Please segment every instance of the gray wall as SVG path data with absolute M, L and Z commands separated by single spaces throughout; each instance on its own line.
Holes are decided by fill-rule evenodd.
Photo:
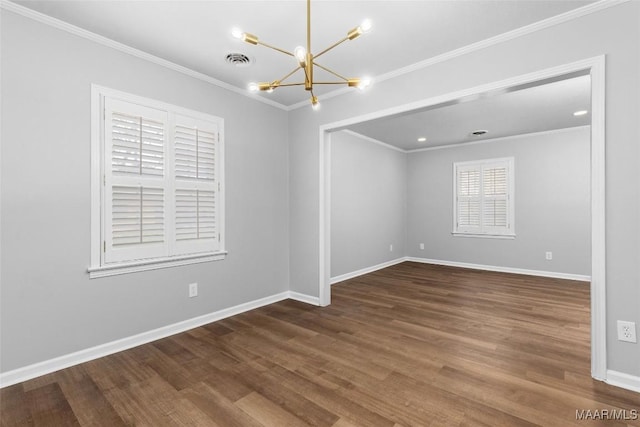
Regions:
M 590 170 L 590 131 L 587 126 L 540 134 L 534 134 L 502 139 L 490 142 L 412 153 L 408 155 L 407 238 L 408 256 L 440 260 L 576 274 L 591 275 Z M 515 176 L 515 240 L 452 236 L 453 212 L 453 162 L 513 157 Z M 545 260 L 545 251 L 553 251 L 553 261 Z M 419 250 L 419 243 L 425 243 L 425 250 Z
M 640 129 L 637 118 L 640 114 L 640 2 L 632 1 L 441 62 L 402 76 L 376 83 L 366 95 L 347 95 L 324 100 L 320 113 L 303 107 L 288 114 L 158 66 L 3 11 L 2 16 L 2 68 L 1 261 L 1 368 L 2 372 L 289 289 L 318 296 L 319 222 L 319 125 L 600 55 L 607 54 L 606 121 L 607 155 L 606 187 L 608 368 L 640 376 L 640 346 L 615 341 L 615 319 L 640 322 L 640 170 Z M 227 153 L 227 245 L 231 253 L 226 261 L 88 281 L 85 269 L 89 262 L 89 84 L 95 83 L 224 117 L 226 121 Z M 199 298 L 186 299 L 186 284 L 195 280 L 201 284 Z
M 319 295 L 319 158 L 318 127 L 322 125 L 400 105 L 490 83 L 600 55 L 606 55 L 606 142 L 607 146 L 606 169 L 607 332 L 608 368 L 633 375 L 640 375 L 640 345 L 619 342 L 615 339 L 617 318 L 640 323 L 640 221 L 640 171 L 637 166 L 640 159 L 640 130 L 637 119 L 640 115 L 640 24 L 640 2 L 625 3 L 432 65 L 395 78 L 375 83 L 365 96 L 356 93 L 323 100 L 323 108 L 316 112 L 304 107 L 289 114 L 290 168 L 290 284 L 293 291 Z
M 3 10 L 2 17 L 2 62 L 1 267 L 1 372 L 10 370 L 288 290 L 289 250 L 287 113 L 223 89 Z M 229 256 L 223 261 L 89 280 L 86 270 L 90 261 L 90 85 L 94 83 L 225 118 L 226 146 L 226 237 Z M 199 282 L 199 297 L 187 299 L 187 284 Z
M 333 277 L 376 265 L 405 256 L 406 216 L 406 180 L 407 154 L 373 143 L 343 131 L 332 134 L 331 143 L 331 276 Z M 394 251 L 389 251 L 392 244 Z

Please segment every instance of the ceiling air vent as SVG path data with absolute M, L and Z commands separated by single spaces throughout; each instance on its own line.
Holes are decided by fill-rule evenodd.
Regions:
M 226 62 L 232 65 L 239 67 L 245 67 L 251 65 L 252 61 L 249 57 L 244 54 L 240 53 L 229 53 L 226 57 Z

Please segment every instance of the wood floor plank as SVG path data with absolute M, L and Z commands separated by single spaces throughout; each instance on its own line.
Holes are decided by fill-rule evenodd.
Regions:
M 31 414 L 31 419 L 34 426 L 47 426 L 51 425 L 58 426 L 79 426 L 80 424 L 60 387 L 58 383 L 54 383 L 26 392 L 25 398 Z
M 207 425 L 225 427 L 260 427 L 262 424 L 243 411 L 214 388 L 205 383 L 197 383 L 193 387 L 181 391 L 180 394 L 190 401 L 202 411 L 207 414 L 211 422 Z
M 80 425 L 88 426 L 92 426 L 108 424 L 117 427 L 126 425 L 94 381 L 81 366 L 71 368 L 63 371 L 57 376 L 61 379 L 59 383 L 65 397 L 71 406 L 74 413 L 77 417 Z
M 593 380 L 590 375 L 590 294 L 589 283 L 406 262 L 346 281 L 332 287 L 332 305 L 318 308 L 294 300 L 286 300 L 131 349 L 0 390 L 0 420 L 2 426 L 177 426 L 248 427 L 300 425 L 344 427 L 457 426 L 580 426 L 595 425 L 640 427 L 640 420 L 632 417 L 640 408 L 640 394 Z M 576 420 L 576 410 L 626 411 L 627 420 Z
M 253 392 L 234 403 L 239 407 L 255 419 L 260 421 L 265 427 L 289 427 L 304 426 L 308 425 L 303 421 L 287 411 L 277 404 L 273 402 L 256 392 Z
M 293 372 L 282 369 L 275 369 L 264 374 L 279 380 L 281 385 L 302 394 L 308 399 L 314 402 L 320 406 L 342 418 L 344 418 L 361 426 L 372 427 L 383 427 L 392 426 L 394 423 L 375 412 L 364 407 L 358 402 L 345 398 L 336 392 L 342 388 L 334 389 L 324 387 L 321 382 L 312 381 L 310 378 L 302 376 L 297 372 Z
M 285 387 L 281 387 L 279 378 L 265 374 L 266 371 L 259 371 L 250 366 L 244 366 L 235 368 L 236 377 L 243 381 L 247 389 L 251 388 L 265 398 L 276 403 L 282 408 L 309 425 L 318 426 L 332 425 L 338 419 L 335 415 L 310 400 L 300 392 Z
M 0 389 L 0 424 L 3 427 L 18 426 L 32 426 L 34 425 L 30 410 L 29 404 L 26 400 L 23 384 L 18 384 Z

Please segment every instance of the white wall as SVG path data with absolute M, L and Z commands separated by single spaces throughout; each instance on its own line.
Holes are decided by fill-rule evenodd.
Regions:
M 400 258 L 405 255 L 406 219 L 406 177 L 407 157 L 405 153 L 374 143 L 344 131 L 332 134 L 331 147 L 331 276 L 334 277 Z M 389 251 L 392 244 L 394 251 Z
M 1 371 L 4 372 L 288 290 L 289 251 L 287 113 L 223 89 L 3 10 L 1 25 L 2 74 L 1 255 Z M 223 117 L 226 136 L 226 234 L 228 254 L 227 260 L 89 280 L 87 271 L 90 261 L 90 92 L 92 83 Z M 187 284 L 199 282 L 199 297 L 187 298 Z
M 590 128 L 582 127 L 501 139 L 489 142 L 411 153 L 408 157 L 407 224 L 407 254 L 412 257 L 589 276 L 591 271 L 590 162 Z M 458 162 L 502 157 L 514 157 L 515 198 L 515 239 L 476 238 L 453 236 L 453 163 Z M 553 261 L 545 260 L 545 251 L 553 251 Z M 425 243 L 425 250 L 419 250 L 419 243 Z
M 424 99 L 430 98 L 601 55 L 606 55 L 606 174 L 607 328 L 608 368 L 632 375 L 640 376 L 640 346 L 616 341 L 616 319 L 626 319 L 640 324 L 640 241 L 640 173 L 637 165 L 640 160 L 640 129 L 637 119 L 640 115 L 640 2 L 627 2 L 582 17 L 455 57 L 395 78 L 376 83 L 367 94 L 352 94 L 322 100 L 323 107 L 318 113 L 304 107 L 291 112 L 289 129 L 290 151 L 290 267 L 291 290 L 319 296 L 319 185 L 320 145 L 318 139 L 320 125 L 331 123 Z

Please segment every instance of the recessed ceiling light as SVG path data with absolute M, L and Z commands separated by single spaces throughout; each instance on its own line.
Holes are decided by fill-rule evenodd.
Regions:
M 581 110 L 574 112 L 573 115 L 576 116 L 582 116 L 587 114 L 589 112 L 586 110 Z
M 419 142 L 424 142 L 428 139 L 425 137 L 420 137 L 416 140 Z
M 488 130 L 475 130 L 470 133 L 470 136 L 480 136 L 484 135 L 488 133 Z

